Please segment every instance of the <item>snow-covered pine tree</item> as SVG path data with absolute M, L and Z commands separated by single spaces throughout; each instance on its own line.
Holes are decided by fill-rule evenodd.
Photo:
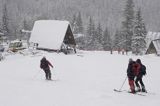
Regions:
M 106 51 L 110 51 L 112 48 L 112 43 L 111 39 L 110 34 L 107 27 L 106 26 L 103 36 L 103 49 Z
M 30 30 L 30 28 L 28 24 L 26 19 L 24 19 L 23 22 L 23 29 L 26 30 Z
M 84 47 L 85 44 L 83 31 L 84 29 L 83 28 L 83 24 L 81 16 L 81 15 L 80 11 L 77 17 L 74 13 L 73 18 L 73 19 L 71 23 L 73 32 L 76 42 L 78 48 L 80 49 L 84 49 L 85 45 Z
M 3 10 L 2 23 L 2 31 L 5 36 L 9 37 L 10 32 L 9 29 L 9 19 L 7 7 L 6 3 L 5 2 L 3 6 Z
M 22 26 L 21 32 L 21 36 L 19 37 L 29 40 L 30 36 L 29 32 L 31 28 L 30 29 L 30 25 L 29 25 L 27 20 L 26 19 L 25 17 L 23 21 L 21 28 Z M 23 31 L 24 31 L 24 32 L 23 33 Z
M 122 48 L 122 45 L 121 45 L 123 42 L 122 36 L 120 31 L 118 30 L 117 29 L 114 37 L 114 49 L 116 49 L 117 50 Z
M 83 34 L 83 29 L 84 31 L 83 24 L 81 14 L 81 12 L 79 12 L 76 20 L 77 25 L 78 29 L 77 28 L 78 32 L 76 33 Z
M 83 24 L 81 14 L 81 12 L 79 12 L 77 17 L 75 13 L 73 16 L 73 18 L 71 23 L 72 29 L 74 34 L 83 34 L 83 29 L 84 31 Z
M 71 26 L 74 34 L 77 34 L 78 30 L 77 32 L 77 24 L 76 19 L 76 15 L 74 13 L 73 18 L 71 22 Z
M 103 32 L 102 27 L 99 21 L 97 28 L 96 29 L 96 37 L 98 42 L 97 43 L 97 50 L 103 50 Z
M 140 10 L 139 8 L 136 14 L 135 21 L 134 36 L 132 38 L 132 52 L 137 55 L 140 54 L 144 53 L 143 52 L 146 48 L 146 41 L 145 40 L 147 32 L 146 29 L 142 16 L 141 12 L 141 8 Z
M 127 0 L 126 5 L 124 11 L 124 21 L 122 22 L 123 38 L 125 41 L 123 45 L 125 46 L 123 48 L 127 50 L 125 51 L 130 51 L 132 49 L 131 46 L 133 33 L 134 27 L 134 4 L 133 0 Z
M 95 29 L 95 25 L 91 16 L 90 16 L 88 25 L 87 29 L 86 42 L 86 49 L 89 50 L 94 50 L 94 43 Z
M 95 26 L 94 21 L 93 23 L 92 30 L 93 28 L 92 32 L 91 37 L 92 35 L 92 45 L 91 50 L 103 50 L 103 46 L 102 45 L 99 41 L 99 37 L 98 33 L 100 32 L 97 32 L 97 28 Z

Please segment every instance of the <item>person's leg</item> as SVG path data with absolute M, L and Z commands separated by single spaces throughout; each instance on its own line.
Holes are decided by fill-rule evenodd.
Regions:
M 145 86 L 141 77 L 140 82 L 141 86 Z
M 129 84 L 131 91 L 131 93 L 135 93 L 135 92 L 134 80 L 133 79 L 129 79 Z
M 48 75 L 47 70 L 44 70 L 45 74 L 46 80 L 48 79 Z
M 48 79 L 51 80 L 51 72 L 52 71 L 48 70 Z
M 138 83 L 140 80 L 138 76 L 135 81 L 136 87 L 137 87 L 137 91 L 140 92 L 141 91 L 140 86 Z
M 142 90 L 142 92 L 147 92 L 145 88 L 145 86 L 141 77 L 140 82 Z

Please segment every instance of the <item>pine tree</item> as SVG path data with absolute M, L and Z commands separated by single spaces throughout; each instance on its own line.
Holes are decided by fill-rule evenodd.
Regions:
M 78 29 L 78 32 L 76 33 L 83 34 L 83 29 L 84 31 L 83 24 L 81 14 L 81 12 L 79 12 L 79 13 L 76 20 L 77 25 Z
M 120 49 L 122 48 L 122 45 L 121 45 L 123 42 L 122 36 L 120 31 L 116 30 L 115 36 L 114 39 L 115 37 L 114 42 L 114 49 L 117 49 L 115 50 Z
M 71 23 L 73 32 L 77 45 L 78 48 L 80 49 L 84 49 L 85 46 L 83 45 L 85 44 L 83 30 L 83 26 L 81 17 L 81 13 L 79 12 L 78 16 L 76 17 L 75 13 L 73 16 L 73 19 Z
M 91 38 L 91 42 L 89 48 L 89 50 L 102 50 L 103 49 L 102 45 L 99 41 L 99 38 L 97 37 L 99 37 L 96 29 L 95 24 L 92 19 L 93 18 L 90 18 L 89 25 L 90 28 L 87 28 L 91 30 L 88 30 L 88 35 L 89 33 L 91 37 L 89 38 Z
M 29 30 L 30 28 L 28 24 L 27 23 L 26 19 L 24 19 L 23 22 L 23 29 L 25 30 Z
M 107 27 L 106 28 L 103 35 L 103 47 L 105 51 L 110 51 L 112 48 L 112 44 L 110 43 L 112 43 L 111 39 L 110 34 Z
M 31 29 L 26 19 L 24 19 L 22 24 L 22 28 L 21 32 L 22 30 L 21 35 L 20 37 L 28 40 L 30 37 L 30 33 L 27 31 L 31 31 L 29 30 Z M 27 32 L 23 32 L 23 30 L 25 31 Z
M 6 2 L 3 6 L 3 10 L 2 23 L 2 31 L 4 34 L 4 35 L 8 37 L 10 33 L 9 28 L 9 19 L 7 7 Z
M 87 29 L 86 43 L 86 49 L 89 50 L 94 50 L 94 44 L 93 46 L 94 42 L 94 38 L 95 34 L 94 36 L 95 32 L 95 25 L 93 21 L 92 17 L 89 18 L 89 23 Z
M 102 27 L 99 21 L 96 31 L 97 45 L 97 50 L 103 50 L 103 32 Z
M 123 45 L 125 47 L 123 47 L 126 51 L 131 50 L 131 46 L 133 33 L 134 27 L 134 5 L 133 0 L 127 0 L 124 12 L 124 21 L 122 22 L 123 38 L 125 41 Z
M 102 43 L 103 37 L 103 32 L 102 27 L 100 23 L 99 21 L 98 26 L 96 30 L 97 36 L 98 41 L 101 43 Z
M 135 25 L 134 31 L 134 35 L 132 39 L 133 39 L 132 42 L 132 49 L 134 54 L 139 55 L 137 54 L 142 54 L 142 53 L 145 49 L 146 48 L 146 44 L 145 40 L 147 32 L 146 29 L 145 25 L 143 21 L 142 15 L 141 14 L 141 10 L 139 9 L 136 14 Z
M 79 33 L 78 32 L 77 28 L 76 15 L 74 13 L 73 18 L 71 24 L 74 35 L 75 34 Z

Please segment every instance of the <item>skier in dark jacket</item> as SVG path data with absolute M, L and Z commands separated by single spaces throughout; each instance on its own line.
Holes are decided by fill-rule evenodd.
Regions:
M 49 67 L 50 65 L 53 69 L 53 65 L 44 57 L 43 57 L 40 62 L 40 68 L 44 70 L 45 74 L 46 80 L 51 80 L 51 74 L 50 67 Z
M 129 83 L 130 89 L 131 89 L 131 93 L 135 93 L 135 89 L 134 80 L 135 77 L 138 73 L 138 71 L 140 67 L 140 65 L 136 63 L 136 62 L 131 59 L 129 59 L 129 62 L 127 70 L 127 75 Z
M 137 91 L 141 92 L 139 91 L 146 92 L 147 92 L 145 88 L 145 86 L 142 79 L 143 75 L 147 74 L 146 73 L 146 67 L 142 64 L 140 59 L 137 59 L 136 62 L 140 64 L 139 74 L 136 76 L 135 85 L 136 83 Z M 141 89 L 140 87 L 141 84 Z M 139 84 L 140 82 L 140 86 Z M 138 82 L 139 82 L 139 83 L 138 84 Z

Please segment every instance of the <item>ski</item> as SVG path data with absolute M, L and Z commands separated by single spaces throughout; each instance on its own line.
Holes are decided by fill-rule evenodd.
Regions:
M 85 57 L 82 55 L 78 55 L 76 56 Z
M 139 92 L 133 93 L 130 92 L 126 90 L 120 90 L 114 89 L 115 92 L 123 92 L 133 94 L 141 96 L 146 96 L 146 94 L 143 94 Z
M 114 89 L 115 92 L 122 92 L 122 90 L 120 90 Z
M 45 80 L 49 82 L 51 81 L 55 81 L 54 82 L 59 81 L 59 79 L 52 79 L 50 80 Z

